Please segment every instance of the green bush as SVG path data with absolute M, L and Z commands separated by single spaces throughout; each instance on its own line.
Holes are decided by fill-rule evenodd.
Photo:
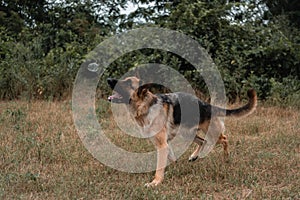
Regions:
M 264 1 L 210 1 L 194 1 L 188 0 L 172 2 L 168 1 L 143 1 L 144 4 L 149 4 L 147 8 L 140 7 L 128 16 L 122 15 L 116 5 L 125 5 L 129 2 L 137 4 L 142 1 L 115 1 L 104 3 L 93 1 L 86 3 L 71 1 L 67 3 L 61 2 L 50 5 L 43 1 L 38 4 L 29 2 L 25 4 L 3 0 L 1 7 L 13 9 L 11 13 L 4 9 L 0 13 L 0 18 L 3 22 L 0 27 L 0 99 L 10 99 L 21 98 L 62 99 L 71 95 L 72 87 L 77 71 L 88 53 L 102 41 L 110 36 L 136 27 L 153 26 L 166 28 L 179 31 L 193 38 L 208 51 L 218 68 L 223 78 L 228 98 L 233 102 L 241 99 L 249 88 L 255 88 L 260 99 L 294 105 L 299 105 L 300 44 L 300 28 L 283 12 L 270 17 L 268 7 L 274 4 L 265 6 Z M 144 49 L 127 53 L 112 63 L 100 81 L 101 97 L 111 92 L 104 81 L 107 76 L 119 77 L 134 67 L 147 63 L 160 63 L 171 67 L 183 74 L 195 89 L 208 96 L 207 88 L 200 74 L 186 61 L 182 58 L 169 52 L 150 49 Z M 103 13 L 96 13 L 95 8 L 103 9 Z M 164 77 L 169 80 L 173 77 Z M 37 10 L 31 8 L 44 8 Z
M 300 108 L 300 80 L 296 79 L 292 77 L 286 77 L 288 78 L 285 78 L 281 81 L 276 81 L 273 77 L 270 81 L 271 85 L 272 85 L 271 89 L 270 94 L 267 101 L 268 103 L 279 106 L 286 107 L 290 106 Z

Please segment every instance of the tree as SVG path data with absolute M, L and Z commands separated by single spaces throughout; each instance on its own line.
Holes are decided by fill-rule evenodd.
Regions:
M 184 0 L 180 1 L 162 0 L 114 0 L 110 1 L 94 0 L 66 0 L 62 1 L 46 0 L 31 1 L 21 0 L 1 0 L 0 5 L 0 98 L 14 98 L 26 93 L 30 97 L 42 97 L 60 96 L 64 93 L 69 94 L 76 73 L 86 54 L 100 42 L 111 35 L 137 27 L 152 26 L 164 27 L 182 32 L 194 38 L 208 51 L 222 74 L 228 94 L 231 99 L 238 99 L 245 90 L 250 87 L 256 88 L 261 98 L 268 98 L 284 83 L 291 82 L 291 86 L 286 89 L 281 95 L 292 94 L 300 89 L 299 77 L 300 71 L 300 55 L 299 4 L 297 0 L 278 0 L 274 1 L 266 0 L 261 1 L 257 0 Z M 129 68 L 141 63 L 154 62 L 166 64 L 181 72 L 196 88 L 203 92 L 205 85 L 191 64 L 180 57 L 169 52 L 150 49 L 145 49 L 128 53 L 114 62 L 108 73 L 115 75 L 121 75 Z M 130 3 L 135 5 L 137 9 L 128 15 L 121 14 L 121 9 L 125 9 Z
M 273 16 L 284 15 L 285 15 L 289 18 L 290 24 L 296 25 L 300 30 L 300 2 L 297 0 L 264 0 L 264 1 L 269 9 Z
M 148 23 L 184 32 L 198 40 L 201 45 L 209 51 L 220 70 L 224 78 L 226 87 L 231 98 L 236 99 L 247 87 L 255 87 L 258 91 L 261 98 L 267 98 L 271 93 L 273 82 L 270 80 L 275 80 L 279 82 L 288 77 L 299 78 L 299 51 L 299 46 L 297 42 L 299 31 L 290 29 L 283 19 L 275 19 L 272 17 L 268 17 L 268 13 L 273 12 L 269 4 L 262 1 L 252 0 L 228 1 L 219 0 L 215 1 L 203 0 L 191 1 L 193 0 L 173 1 L 134 1 L 134 3 L 140 4 L 145 3 L 150 5 L 147 9 L 141 6 L 134 12 L 130 14 L 125 22 L 130 22 L 128 27 L 140 26 Z M 192 69 L 191 65 L 181 60 L 178 64 L 180 69 L 185 73 Z M 193 81 L 201 88 L 204 86 L 199 81 Z M 142 19 L 144 20 L 136 20 L 136 18 Z M 283 9 L 288 10 L 285 6 Z M 296 6 L 294 10 L 298 10 Z M 188 74 L 193 75 L 193 72 Z
M 1 58 L 0 65 L 0 84 L 0 94 L 1 98 L 15 98 L 23 94 L 30 98 L 37 96 L 48 97 L 54 96 L 58 97 L 71 90 L 73 81 L 76 73 L 86 53 L 97 45 L 104 37 L 112 34 L 116 31 L 120 9 L 126 1 L 122 0 L 116 0 L 107 2 L 101 1 L 84 1 L 76 0 L 56 1 L 42 0 L 36 1 L 14 0 L 4 0 L 0 2 L 0 18 L 1 22 L 0 26 L 0 54 Z

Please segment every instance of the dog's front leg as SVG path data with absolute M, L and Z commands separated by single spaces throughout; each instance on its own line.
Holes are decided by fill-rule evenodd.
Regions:
M 164 178 L 164 174 L 165 168 L 167 164 L 168 148 L 166 145 L 164 148 L 158 149 L 157 156 L 157 164 L 155 176 L 152 182 L 146 184 L 147 188 L 148 187 L 156 186 L 162 182 Z
M 167 142 L 167 136 L 165 131 L 162 131 L 160 132 L 154 136 L 154 143 L 157 149 L 157 163 L 155 177 L 153 181 L 149 183 L 146 184 L 147 187 L 156 186 L 162 182 L 164 178 L 164 173 L 167 162 L 169 152 L 169 148 Z

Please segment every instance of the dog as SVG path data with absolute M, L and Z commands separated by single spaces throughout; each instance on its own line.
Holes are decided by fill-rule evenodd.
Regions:
M 210 131 L 214 134 L 218 134 L 218 143 L 223 145 L 224 153 L 228 157 L 228 141 L 227 137 L 224 133 L 225 129 L 220 117 L 230 116 L 239 117 L 250 115 L 256 109 L 257 103 L 257 96 L 255 90 L 251 89 L 247 93 L 249 100 L 247 104 L 236 109 L 225 109 L 203 102 L 195 96 L 191 94 L 180 92 L 160 94 L 155 94 L 150 91 L 152 84 L 142 84 L 142 81 L 136 77 L 128 77 L 122 80 L 112 78 L 108 78 L 107 82 L 113 91 L 113 95 L 108 97 L 108 100 L 113 103 L 121 103 L 126 104 L 131 115 L 140 127 L 142 127 L 146 134 L 152 131 L 157 132 L 151 138 L 157 150 L 157 164 L 155 176 L 152 182 L 146 184 L 147 187 L 156 186 L 162 182 L 164 178 L 164 173 L 166 165 L 168 159 L 172 161 L 177 161 L 168 142 L 176 136 L 179 126 L 184 126 L 192 132 L 196 129 L 201 130 L 206 134 Z M 189 161 L 195 161 L 198 157 L 202 146 L 206 141 L 196 134 L 193 140 L 198 146 L 189 158 Z M 193 108 L 199 108 L 197 112 L 200 117 L 188 117 L 189 113 L 193 111 Z M 191 109 L 186 112 L 181 113 L 187 109 Z M 184 114 L 188 116 L 183 117 L 180 115 Z

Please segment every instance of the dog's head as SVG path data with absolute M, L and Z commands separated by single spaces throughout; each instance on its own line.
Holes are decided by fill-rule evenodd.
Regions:
M 123 80 L 119 80 L 112 78 L 108 78 L 107 81 L 108 84 L 114 92 L 114 94 L 108 97 L 108 100 L 114 103 L 123 103 L 128 104 L 131 98 L 135 92 L 138 92 L 139 88 L 141 85 L 141 80 L 136 77 L 128 77 Z

